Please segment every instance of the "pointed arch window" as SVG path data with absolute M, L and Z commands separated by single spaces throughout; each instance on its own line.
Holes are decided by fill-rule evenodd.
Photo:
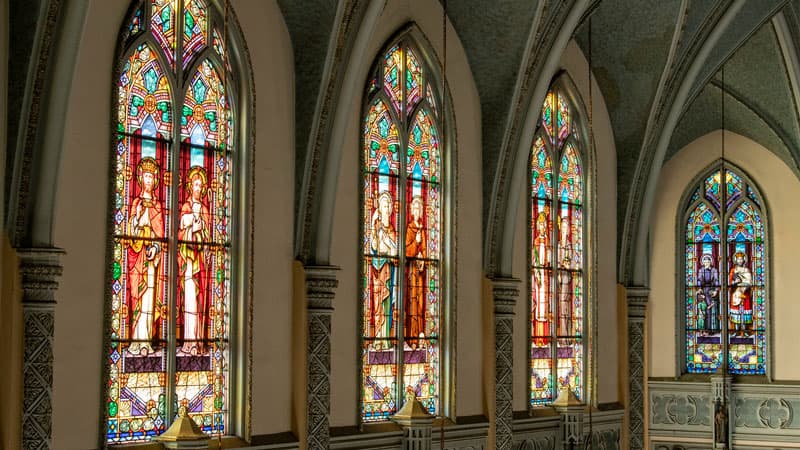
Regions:
M 430 413 L 441 416 L 443 368 L 442 323 L 445 316 L 443 289 L 446 233 L 443 224 L 443 197 L 445 187 L 441 134 L 441 120 L 437 106 L 441 84 L 435 82 L 431 71 L 412 42 L 407 37 L 390 46 L 381 56 L 367 85 L 363 124 L 361 170 L 362 177 L 361 274 L 362 347 L 361 351 L 360 416 L 363 423 L 386 420 L 398 410 L 408 392 L 413 392 Z
M 689 188 L 682 215 L 681 241 L 683 284 L 682 296 L 685 315 L 685 371 L 689 373 L 727 373 L 750 375 L 766 374 L 767 352 L 766 326 L 767 292 L 767 233 L 762 200 L 757 187 L 737 168 L 726 162 L 716 164 Z
M 222 16 L 204 0 L 143 0 L 134 3 L 122 39 L 124 47 L 116 76 L 115 144 L 112 155 L 111 264 L 108 297 L 110 316 L 108 331 L 106 421 L 105 439 L 108 444 L 144 441 L 165 431 L 183 407 L 206 434 L 230 434 L 232 357 L 230 328 L 239 320 L 234 303 L 244 288 L 231 282 L 232 256 L 242 250 L 231 240 L 237 227 L 236 214 L 241 205 L 232 194 L 237 183 L 235 112 L 229 82 L 235 77 L 225 70 L 224 42 L 219 38 L 223 25 Z
M 534 138 L 530 161 L 530 208 L 529 212 L 530 236 L 529 260 L 530 266 L 530 304 L 529 405 L 533 407 L 552 404 L 561 389 L 570 389 L 578 399 L 584 400 L 586 364 L 585 318 L 587 310 L 585 266 L 587 258 L 584 249 L 585 238 L 586 194 L 584 167 L 585 144 L 576 126 L 575 109 L 563 91 L 556 87 L 547 94 L 541 113 L 540 127 Z

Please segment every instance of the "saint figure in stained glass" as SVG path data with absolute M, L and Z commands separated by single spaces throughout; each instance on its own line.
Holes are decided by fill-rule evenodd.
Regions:
M 723 169 L 717 168 L 703 176 L 698 184 L 691 187 L 693 193 L 688 199 L 685 233 L 685 263 L 686 370 L 691 373 L 716 373 L 722 364 L 728 364 L 727 371 L 737 374 L 765 374 L 766 360 L 765 235 L 755 186 L 734 169 L 727 167 Z M 721 226 L 721 217 L 728 217 L 726 226 Z M 722 269 L 721 262 L 727 262 L 727 268 Z
M 720 286 L 719 274 L 711 254 L 703 254 L 701 261 L 702 267 L 698 269 L 698 282 L 699 288 L 697 292 L 697 307 L 698 329 L 706 331 L 708 333 L 718 332 L 720 328 L 719 292 Z
M 207 179 L 205 170 L 199 166 L 195 166 L 189 171 L 187 187 L 188 197 L 181 207 L 180 213 L 179 236 L 180 241 L 178 257 L 179 273 L 182 289 L 182 305 L 181 323 L 183 344 L 180 350 L 188 355 L 202 353 L 203 341 L 208 337 L 209 319 L 209 302 L 206 281 L 209 275 L 205 256 L 206 252 L 200 244 L 208 242 L 211 237 L 209 228 L 210 216 L 206 195 Z
M 534 138 L 530 159 L 530 250 L 530 355 L 529 402 L 532 407 L 546 405 L 552 402 L 560 389 L 571 389 L 579 399 L 583 396 L 583 365 L 584 343 L 582 339 L 584 310 L 583 287 L 584 250 L 582 221 L 584 190 L 583 168 L 580 155 L 579 137 L 567 98 L 559 89 L 553 89 L 547 95 L 541 110 L 540 128 Z M 559 161 L 559 171 L 555 178 L 551 161 Z
M 392 315 L 393 293 L 392 285 L 395 267 L 384 257 L 397 255 L 397 239 L 394 227 L 391 221 L 393 210 L 393 200 L 388 191 L 383 191 L 378 198 L 378 204 L 372 216 L 371 246 L 373 253 L 378 257 L 373 258 L 372 275 L 373 294 L 371 319 L 372 337 L 379 338 L 391 337 L 393 313 Z
M 441 235 L 441 184 L 440 137 L 432 103 L 434 86 L 428 83 L 426 64 L 404 39 L 389 46 L 377 61 L 365 89 L 368 101 L 363 124 L 362 257 L 362 362 L 361 419 L 365 422 L 387 420 L 400 407 L 407 394 L 412 393 L 431 414 L 438 414 L 440 385 L 439 356 L 439 336 L 442 302 L 440 285 Z
M 733 257 L 734 266 L 730 269 L 729 276 L 729 285 L 731 288 L 729 312 L 730 329 L 740 336 L 748 335 L 752 324 L 752 301 L 750 293 L 750 288 L 752 284 L 752 274 L 747 266 L 745 265 L 747 258 L 744 252 L 736 252 Z
M 425 258 L 427 258 L 427 241 L 423 221 L 423 212 L 424 208 L 423 201 L 419 195 L 411 199 L 410 207 L 411 215 L 408 222 L 406 233 L 406 255 L 409 259 L 408 278 L 408 290 L 406 308 L 405 328 L 404 333 L 410 346 L 416 347 L 420 344 L 417 338 L 425 336 L 425 293 L 424 289 L 425 283 Z
M 223 25 L 219 12 L 210 10 L 205 0 L 143 0 L 127 21 L 123 33 L 139 33 L 135 40 L 127 41 L 115 94 L 116 137 L 112 161 L 114 185 L 110 336 L 108 394 L 107 443 L 143 442 L 165 431 L 175 417 L 177 407 L 186 406 L 190 417 L 208 434 L 226 434 L 228 430 L 230 348 L 229 343 L 231 288 L 231 219 L 236 203 L 232 200 L 233 114 L 223 81 L 229 78 L 217 66 L 231 67 L 229 62 L 203 52 L 208 43 L 208 32 Z M 183 104 L 177 108 L 171 103 L 175 92 L 185 93 Z M 225 48 L 225 36 L 215 35 L 215 48 Z M 198 65 L 194 73 L 180 77 L 180 69 Z M 194 60 L 201 54 L 210 56 L 197 64 Z M 173 117 L 179 117 L 180 127 L 174 126 Z
M 130 323 L 130 337 L 132 341 L 128 349 L 129 353 L 146 355 L 154 351 L 151 344 L 159 335 L 164 307 L 160 296 L 164 288 L 159 277 L 159 271 L 162 258 L 162 245 L 158 240 L 164 237 L 164 224 L 161 204 L 155 192 L 160 170 L 155 159 L 147 157 L 141 160 L 138 166 L 138 174 L 137 179 L 140 189 L 139 195 L 133 199 L 130 208 L 132 215 L 130 226 L 132 237 L 128 246 L 129 280 L 128 310 Z

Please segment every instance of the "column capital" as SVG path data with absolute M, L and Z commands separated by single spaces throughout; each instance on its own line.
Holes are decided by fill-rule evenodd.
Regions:
M 494 303 L 494 311 L 496 315 L 513 315 L 515 306 L 520 293 L 520 288 L 521 280 L 515 278 L 505 277 L 497 277 L 491 279 L 492 283 L 492 291 Z
M 304 267 L 306 280 L 306 289 L 307 305 L 308 309 L 321 313 L 330 313 L 333 309 L 333 300 L 335 297 L 335 291 L 338 286 L 338 280 L 337 276 L 340 269 L 338 266 L 322 265 L 309 265 Z
M 31 307 L 51 305 L 55 303 L 55 295 L 58 288 L 58 280 L 62 274 L 63 270 L 60 260 L 65 250 L 58 248 L 17 248 L 16 251 L 19 258 L 19 270 L 21 278 L 22 296 L 22 303 Z
M 626 292 L 628 309 L 628 316 L 631 318 L 644 318 L 646 314 L 646 310 L 649 298 L 650 290 L 648 287 L 640 286 L 631 286 L 626 288 Z
M 62 270 L 60 259 L 64 252 L 61 248 L 17 248 L 22 291 L 22 308 L 24 325 L 23 398 L 22 421 L 22 448 L 48 449 L 52 448 L 52 409 L 53 347 L 56 295 Z

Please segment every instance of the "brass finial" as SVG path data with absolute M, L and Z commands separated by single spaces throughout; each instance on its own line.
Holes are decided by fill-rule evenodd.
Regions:
M 406 401 L 400 410 L 393 416 L 393 420 L 402 426 L 413 426 L 432 423 L 434 416 L 430 414 L 417 398 L 413 390 L 409 389 L 406 393 Z
M 152 440 L 165 443 L 184 441 L 202 441 L 209 440 L 210 436 L 202 432 L 193 419 L 188 416 L 188 408 L 183 406 L 179 408 L 178 417 L 169 428 L 166 432 Z

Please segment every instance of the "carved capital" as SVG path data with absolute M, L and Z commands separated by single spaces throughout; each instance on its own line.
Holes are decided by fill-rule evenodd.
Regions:
M 496 278 L 492 280 L 492 288 L 494 304 L 494 311 L 496 316 L 513 316 L 516 303 L 520 293 L 519 287 L 521 282 L 519 279 L 511 278 Z
M 62 273 L 60 258 L 64 251 L 56 248 L 27 248 L 17 249 L 22 286 L 22 298 L 24 329 L 23 394 L 22 426 L 23 448 L 47 449 L 51 447 L 52 417 L 53 351 L 56 293 L 58 286 L 58 280 Z
M 646 316 L 646 310 L 650 292 L 649 288 L 638 286 L 632 286 L 627 288 L 627 294 L 628 316 L 630 320 L 643 320 Z
M 19 257 L 19 269 L 21 277 L 22 293 L 22 302 L 25 307 L 46 307 L 55 303 L 55 294 L 58 287 L 58 282 L 63 270 L 59 259 L 64 253 L 63 249 L 51 248 L 25 248 L 16 250 Z
M 333 300 L 335 296 L 335 291 L 338 286 L 337 274 L 340 269 L 336 266 L 305 266 L 306 278 L 306 288 L 307 306 L 309 310 L 321 314 L 330 314 L 333 309 Z

